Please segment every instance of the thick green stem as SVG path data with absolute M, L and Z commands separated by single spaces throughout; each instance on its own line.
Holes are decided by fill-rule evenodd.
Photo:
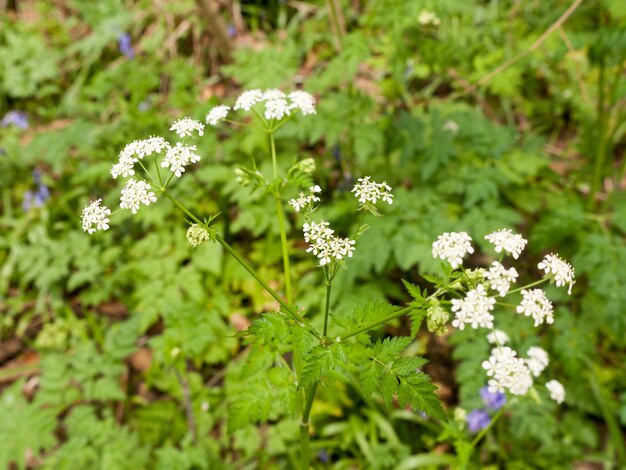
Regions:
M 346 334 L 341 336 L 341 341 L 343 341 L 358 334 L 366 332 L 377 326 L 398 318 L 402 316 L 415 309 L 413 306 L 409 306 L 395 312 L 387 316 L 369 324 L 365 325 L 350 332 Z
M 309 420 L 311 410 L 317 390 L 317 384 L 314 384 L 309 390 L 300 425 L 300 442 L 301 470 L 308 470 L 310 462 L 309 430 L 310 425 Z

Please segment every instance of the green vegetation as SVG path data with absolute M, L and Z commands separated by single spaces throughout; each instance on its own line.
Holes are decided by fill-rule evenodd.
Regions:
M 470 1 L 461 0 L 261 1 L 36 0 L 0 3 L 0 467 L 61 469 L 366 468 L 384 469 L 447 468 L 569 469 L 580 463 L 611 469 L 626 466 L 626 269 L 626 158 L 624 154 L 626 124 L 626 5 L 622 0 Z M 489 380 L 481 363 L 490 357 L 489 329 L 453 328 L 450 305 L 479 284 L 474 270 L 501 259 L 484 236 L 507 227 L 529 239 L 527 248 L 514 263 L 521 287 L 536 282 L 539 264 L 547 253 L 557 253 L 577 270 L 574 288 L 541 285 L 554 305 L 554 324 L 534 326 L 532 319 L 513 313 L 521 295 L 498 299 L 497 323 L 520 353 L 538 345 L 550 354 L 547 377 L 565 385 L 565 402 L 556 404 L 541 384 L 522 396 L 506 395 L 507 406 L 490 408 L 481 391 Z M 80 211 L 96 198 L 116 212 L 123 181 L 109 177 L 122 149 L 135 140 L 161 136 L 176 142 L 171 123 L 187 116 L 202 122 L 215 105 L 233 105 L 240 92 L 256 88 L 301 89 L 316 96 L 316 114 L 285 119 L 237 115 L 243 126 L 224 121 L 180 142 L 194 145 L 201 161 L 187 167 L 180 179 L 147 157 L 144 175 L 159 200 L 134 214 L 124 209 L 111 215 L 110 230 L 87 235 L 81 227 Z M 308 250 L 301 229 L 309 220 L 328 220 L 337 235 L 357 240 L 353 254 L 324 265 Z M 433 243 L 442 232 L 471 233 L 475 250 L 458 270 L 433 257 Z M 364 175 L 392 186 L 393 204 L 359 206 L 351 187 Z M 321 186 L 319 208 L 297 215 L 287 202 L 315 184 Z M 192 222 L 204 237 L 211 239 L 192 248 L 185 235 Z

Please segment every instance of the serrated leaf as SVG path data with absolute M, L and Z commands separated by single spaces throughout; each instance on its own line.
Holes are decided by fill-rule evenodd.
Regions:
M 431 382 L 430 378 L 425 373 L 415 373 L 409 376 L 402 377 L 400 383 L 398 390 L 398 400 L 401 406 L 410 405 L 413 409 L 422 411 L 434 418 L 446 420 L 446 416 L 439 399 L 435 392 L 436 388 Z

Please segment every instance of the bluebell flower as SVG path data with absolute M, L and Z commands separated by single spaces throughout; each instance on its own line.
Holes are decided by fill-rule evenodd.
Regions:
M 506 403 L 507 399 L 505 394 L 501 392 L 491 392 L 487 386 L 481 388 L 479 392 L 485 406 L 490 410 L 496 411 L 500 409 Z
M 230 24 L 227 29 L 227 30 L 229 37 L 233 38 L 234 37 L 237 35 L 237 30 L 235 26 L 231 24 Z
M 26 212 L 33 208 L 42 207 L 49 198 L 50 200 L 50 192 L 48 186 L 41 181 L 42 172 L 36 168 L 32 173 L 33 180 L 37 186 L 37 190 L 27 190 L 24 194 L 22 206 L 23 211 Z
M 491 421 L 491 417 L 489 415 L 486 411 L 481 409 L 477 409 L 470 412 L 467 416 L 467 420 L 468 430 L 473 433 L 475 433 L 487 427 Z
M 27 116 L 25 112 L 12 110 L 7 113 L 0 122 L 0 127 L 8 127 L 9 125 L 13 125 L 22 129 L 27 129 L 29 126 Z
M 123 33 L 118 36 L 119 51 L 123 54 L 130 59 L 134 58 L 135 54 L 134 50 L 132 46 L 131 39 L 130 35 L 127 33 Z
M 326 463 L 329 461 L 329 457 L 327 452 L 325 449 L 321 449 L 318 454 L 318 458 L 321 462 Z

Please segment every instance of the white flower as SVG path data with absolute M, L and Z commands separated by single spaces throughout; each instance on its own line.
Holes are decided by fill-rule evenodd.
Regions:
M 150 189 L 149 184 L 144 181 L 137 181 L 133 179 L 130 179 L 122 190 L 120 201 L 120 207 L 126 209 L 130 209 L 133 214 L 136 214 L 141 204 L 148 205 L 157 200 L 155 195 Z
M 544 369 L 548 366 L 549 362 L 549 357 L 546 351 L 539 347 L 532 347 L 527 351 L 528 359 L 526 359 L 526 364 L 529 369 L 535 377 L 538 377 Z
M 455 318 L 452 323 L 453 327 L 463 330 L 468 323 L 474 330 L 479 327 L 488 328 L 493 328 L 493 316 L 490 312 L 493 310 L 495 303 L 495 298 L 488 297 L 483 285 L 481 284 L 474 289 L 469 291 L 464 299 L 452 299 L 452 305 L 451 309 L 455 314 Z
M 534 320 L 534 326 L 538 326 L 543 323 L 552 324 L 554 320 L 552 303 L 548 300 L 544 293 L 541 289 L 535 289 L 529 290 L 523 289 L 521 293 L 523 297 L 521 304 L 516 308 L 517 312 L 525 315 L 526 316 L 531 316 Z
M 279 120 L 286 116 L 288 116 L 292 113 L 289 105 L 286 99 L 282 98 L 278 98 L 276 99 L 270 99 L 266 100 L 265 105 L 265 110 L 264 115 L 267 120 L 274 119 Z
M 418 17 L 418 23 L 424 26 L 428 25 L 439 26 L 440 20 L 433 11 L 422 10 Z
M 309 212 L 312 207 L 313 203 L 320 201 L 320 198 L 314 194 L 321 192 L 321 189 L 319 185 L 316 185 L 309 188 L 309 195 L 302 192 L 299 193 L 299 197 L 296 199 L 292 199 L 287 202 L 291 205 L 296 212 L 300 212 L 304 209 L 305 212 Z
M 315 104 L 315 100 L 313 96 L 307 92 L 301 91 L 293 91 L 288 96 L 291 101 L 290 107 L 293 109 L 299 109 L 302 115 L 316 114 Z
M 177 121 L 171 126 L 170 131 L 175 131 L 181 138 L 192 135 L 194 131 L 197 131 L 199 136 L 203 136 L 204 129 L 204 125 L 198 121 L 186 117 Z
M 262 100 L 267 101 L 286 99 L 286 97 L 287 97 L 285 93 L 277 89 L 268 89 L 263 92 L 263 95 Z
M 334 236 L 334 230 L 330 229 L 328 222 L 323 221 L 318 224 L 314 222 L 304 224 L 303 229 L 305 241 L 310 243 L 306 251 L 311 252 L 320 259 L 320 265 L 323 266 L 334 260 L 340 260 L 346 257 L 353 257 L 355 241 L 347 238 L 341 238 Z
M 496 344 L 501 346 L 504 345 L 510 341 L 509 336 L 504 332 L 500 330 L 494 330 L 494 331 L 488 334 L 487 337 L 487 341 L 491 344 Z
M 244 109 L 242 110 L 248 111 L 257 103 L 263 100 L 264 96 L 263 91 L 256 89 L 245 91 L 241 93 L 237 99 L 233 108 L 235 110 Z
M 516 259 L 517 259 L 525 247 L 528 242 L 521 235 L 512 233 L 511 229 L 502 229 L 485 236 L 485 239 L 495 245 L 495 251 L 499 253 L 504 250 L 504 251 L 509 253 Z
M 564 286 L 565 284 L 569 284 L 568 292 L 571 296 L 571 290 L 575 282 L 574 278 L 575 272 L 571 265 L 558 257 L 558 255 L 553 254 L 549 254 L 538 264 L 538 268 L 544 270 L 546 276 L 551 273 L 554 277 L 557 287 Z
M 444 124 L 443 129 L 451 133 L 452 134 L 457 134 L 459 129 L 459 124 L 452 120 L 449 120 Z
M 200 160 L 200 156 L 195 153 L 196 149 L 196 146 L 185 146 L 178 142 L 175 146 L 168 149 L 166 156 L 161 164 L 162 167 L 171 169 L 170 171 L 174 172 L 177 177 L 180 177 L 185 170 L 185 167 L 191 163 L 195 163 Z
M 168 148 L 170 144 L 161 137 L 151 137 L 144 140 L 136 140 L 126 145 L 119 155 L 118 163 L 113 166 L 111 173 L 115 180 L 119 176 L 127 177 L 134 175 L 134 164 L 139 160 L 154 153 L 159 153 Z
M 359 178 L 356 183 L 351 192 L 355 193 L 355 197 L 359 200 L 359 203 L 363 205 L 372 204 L 376 204 L 379 199 L 391 205 L 394 197 L 391 193 L 391 187 L 386 182 L 378 183 L 371 181 L 369 176 L 363 178 Z
M 552 380 L 546 383 L 546 388 L 549 390 L 551 398 L 559 404 L 563 402 L 565 398 L 565 390 L 562 384 L 556 380 Z
M 218 123 L 226 118 L 231 108 L 228 106 L 223 105 L 219 105 L 211 109 L 209 113 L 207 114 L 206 119 L 207 124 L 215 127 Z
M 186 237 L 188 241 L 192 247 L 196 247 L 201 245 L 205 242 L 210 239 L 210 235 L 207 230 L 203 227 L 199 225 L 194 223 L 189 228 L 186 233 Z
M 110 209 L 105 206 L 99 206 L 103 200 L 99 199 L 91 202 L 89 205 L 84 207 L 82 214 L 82 229 L 92 235 L 97 230 L 109 230 L 109 219 L 108 217 L 111 213 Z
M 432 254 L 434 258 L 439 258 L 447 261 L 451 264 L 452 268 L 456 268 L 462 264 L 462 258 L 468 253 L 473 253 L 474 249 L 471 245 L 472 238 L 465 232 L 446 232 L 438 237 L 438 239 L 432 244 Z
M 505 296 L 509 290 L 511 283 L 514 283 L 518 276 L 517 271 L 513 268 L 506 269 L 501 263 L 494 261 L 491 267 L 485 274 L 486 279 L 488 279 L 491 288 L 497 291 L 501 297 Z
M 493 393 L 507 390 L 514 395 L 525 395 L 532 386 L 533 382 L 531 373 L 523 359 L 516 357 L 517 353 L 509 347 L 497 347 L 492 350 L 490 358 L 482 363 L 482 367 L 486 370 L 487 376 L 492 378 L 488 381 L 489 391 Z

